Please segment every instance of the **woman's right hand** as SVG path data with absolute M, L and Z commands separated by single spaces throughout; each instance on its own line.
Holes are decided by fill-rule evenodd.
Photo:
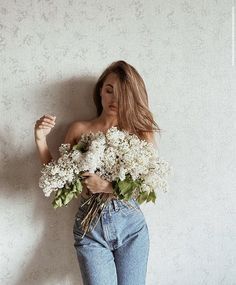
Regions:
M 46 115 L 45 115 L 36 121 L 34 130 L 35 138 L 36 141 L 43 141 L 45 140 L 47 135 L 51 132 L 51 129 L 55 126 L 55 122 L 56 116 Z

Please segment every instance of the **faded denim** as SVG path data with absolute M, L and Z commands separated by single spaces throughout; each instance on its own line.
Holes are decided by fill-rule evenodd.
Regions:
M 81 202 L 75 217 L 73 232 L 75 242 L 74 243 L 83 280 L 84 285 L 145 285 L 147 266 L 149 251 L 149 232 L 145 218 L 136 199 L 130 199 L 129 201 L 133 207 L 130 207 L 121 200 L 112 199 L 103 210 L 99 221 L 94 221 L 92 226 L 97 225 L 83 237 L 83 232 L 81 226 L 81 221 L 85 214 L 86 208 L 80 206 L 87 200 L 81 196 Z

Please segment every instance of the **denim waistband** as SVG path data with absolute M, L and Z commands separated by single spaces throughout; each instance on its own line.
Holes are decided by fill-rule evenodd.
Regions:
M 139 203 L 135 200 L 137 199 L 132 198 L 128 200 L 122 200 L 114 198 L 110 199 L 112 200 L 106 202 L 106 204 L 103 209 L 102 211 L 104 212 L 107 211 L 117 211 L 122 208 L 128 207 L 133 208 L 140 208 Z M 88 200 L 88 198 L 85 198 L 81 196 L 81 204 L 85 203 L 85 209 L 86 207 L 86 200 Z
M 138 207 L 138 202 L 133 198 L 130 199 L 126 201 L 124 200 L 115 199 L 111 199 L 106 205 L 103 211 L 108 210 L 113 211 L 111 210 L 117 211 L 121 208 L 128 207 L 126 206 L 131 207 L 133 207 L 138 208 L 139 206 Z

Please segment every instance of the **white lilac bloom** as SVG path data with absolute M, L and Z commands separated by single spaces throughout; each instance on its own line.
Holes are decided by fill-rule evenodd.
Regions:
M 113 146 L 111 147 L 117 148 L 121 142 L 122 143 L 125 140 L 126 132 L 119 131 L 116 127 L 112 127 L 107 131 L 106 135 L 107 143 L 108 146 Z
M 66 154 L 68 154 L 70 148 L 70 144 L 61 144 L 59 147 L 59 151 L 61 155 Z
M 62 144 L 59 148 L 60 156 L 57 161 L 53 161 L 43 167 L 41 176 L 39 182 L 39 186 L 43 189 L 45 196 L 49 196 L 53 191 L 57 191 L 65 186 L 75 182 L 81 172 L 88 171 L 96 174 L 109 181 L 113 181 L 119 178 L 122 182 L 129 174 L 133 180 L 139 180 L 144 181 L 140 187 L 140 191 L 145 191 L 149 192 L 157 188 L 166 191 L 167 187 L 166 177 L 170 172 L 170 167 L 168 162 L 159 158 L 157 152 L 152 144 L 140 139 L 135 135 L 130 134 L 126 131 L 120 131 L 115 127 L 111 127 L 105 134 L 101 132 L 94 133 L 90 132 L 82 135 L 79 143 L 85 144 L 86 148 L 83 152 L 75 147 L 70 150 L 70 144 Z

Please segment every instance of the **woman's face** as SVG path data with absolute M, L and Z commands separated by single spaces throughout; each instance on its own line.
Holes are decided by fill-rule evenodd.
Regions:
M 106 113 L 112 114 L 116 114 L 118 110 L 118 99 L 115 97 L 113 88 L 116 83 L 116 82 L 118 79 L 117 75 L 114 73 L 110 73 L 106 78 L 101 89 L 100 96 L 101 94 L 102 104 L 103 108 Z

